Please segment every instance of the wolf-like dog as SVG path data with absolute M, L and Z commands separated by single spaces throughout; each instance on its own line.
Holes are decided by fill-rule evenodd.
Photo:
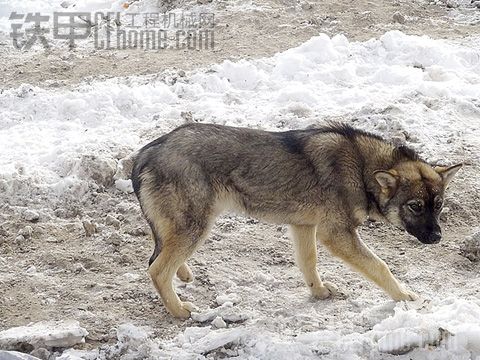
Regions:
M 288 224 L 291 230 L 296 256 L 296 261 L 313 296 L 322 299 L 329 297 L 335 287 L 322 281 L 316 269 L 317 255 L 316 238 L 333 254 L 375 283 L 395 300 L 414 300 L 417 296 L 401 284 L 392 274 L 384 261 L 378 258 L 360 239 L 356 229 L 368 218 L 386 221 L 404 229 L 425 244 L 437 243 L 441 238 L 441 229 L 438 222 L 443 203 L 444 192 L 449 182 L 462 165 L 434 168 L 419 158 L 415 151 L 404 146 L 396 146 L 375 135 L 341 124 L 332 124 L 314 129 L 273 132 L 208 124 L 186 124 L 148 144 L 139 151 L 135 159 L 132 174 L 133 188 L 152 231 L 155 247 L 149 263 L 149 274 L 168 311 L 175 317 L 188 318 L 193 308 L 192 304 L 180 301 L 173 287 L 172 281 L 175 274 L 183 281 L 193 281 L 193 275 L 186 261 L 205 240 L 217 216 L 226 210 L 235 211 L 269 222 Z

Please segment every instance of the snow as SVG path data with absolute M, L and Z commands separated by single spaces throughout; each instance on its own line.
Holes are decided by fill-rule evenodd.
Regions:
M 0 360 L 38 360 L 38 358 L 30 355 L 14 351 L 4 351 L 0 350 Z
M 59 360 L 73 360 L 75 354 L 82 354 L 79 358 L 87 359 L 96 357 L 103 359 L 107 352 L 110 356 L 117 354 L 121 360 L 140 358 L 152 359 L 157 358 L 183 359 L 200 358 L 215 351 L 241 359 L 301 359 L 316 358 L 320 355 L 325 359 L 379 359 L 389 354 L 399 355 L 395 359 L 477 359 L 480 355 L 480 303 L 479 299 L 465 300 L 450 298 L 443 300 L 435 300 L 431 302 L 400 303 L 395 306 L 393 315 L 386 318 L 367 332 L 343 334 L 341 330 L 330 330 L 326 329 L 289 336 L 264 330 L 260 324 L 253 322 L 241 327 L 218 329 L 214 326 L 210 327 L 190 327 L 170 341 L 161 342 L 150 337 L 147 331 L 130 324 L 123 325 L 119 328 L 118 343 L 107 349 L 87 353 L 68 350 Z M 384 306 L 380 306 L 377 311 L 389 311 Z
M 228 302 L 232 303 L 233 304 L 239 304 L 237 303 L 241 302 L 241 296 L 235 293 L 229 293 L 231 294 L 220 295 L 216 297 L 216 302 L 218 305 L 222 305 Z
M 68 347 L 84 342 L 84 338 L 88 333 L 84 328 L 80 327 L 79 322 L 74 320 L 67 320 L 59 322 L 49 321 L 44 321 L 19 327 L 11 328 L 0 332 L 0 349 L 13 349 L 20 347 L 24 344 L 29 344 L 36 348 L 42 347 L 45 348 Z

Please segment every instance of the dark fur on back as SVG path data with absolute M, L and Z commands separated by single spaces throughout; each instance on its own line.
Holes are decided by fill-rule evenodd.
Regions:
M 338 123 L 332 122 L 325 126 L 318 128 L 319 132 L 328 133 L 334 133 L 342 136 L 354 142 L 356 138 L 360 136 L 368 137 L 374 139 L 387 143 L 395 147 L 393 154 L 393 156 L 400 160 L 401 159 L 407 159 L 413 161 L 421 161 L 420 157 L 415 150 L 405 145 L 396 146 L 382 137 L 378 135 L 359 129 L 357 129 L 347 124 L 343 123 Z
M 304 156 L 305 152 L 305 144 L 311 137 L 320 134 L 335 134 L 341 136 L 354 145 L 359 137 L 366 137 L 383 143 L 388 146 L 392 146 L 392 156 L 395 161 L 405 160 L 418 161 L 423 161 L 417 153 L 412 149 L 404 145 L 396 146 L 384 139 L 380 136 L 363 130 L 357 129 L 345 123 L 331 122 L 326 125 L 320 127 L 302 130 L 293 130 L 282 132 L 273 132 L 267 133 L 278 140 L 289 153 Z M 174 133 L 193 126 L 210 126 L 214 129 L 222 128 L 221 126 L 210 124 L 186 124 L 179 127 L 144 146 L 139 152 L 134 164 L 131 177 L 134 190 L 137 196 L 141 185 L 140 175 L 146 165 L 151 162 L 152 158 L 148 154 L 153 153 L 155 148 L 162 145 Z
M 415 150 L 405 145 L 396 146 L 382 137 L 376 134 L 356 128 L 344 123 L 334 122 L 329 122 L 328 124 L 320 127 L 303 130 L 294 130 L 283 132 L 277 132 L 281 141 L 290 152 L 299 154 L 303 154 L 303 146 L 305 137 L 322 133 L 326 134 L 330 133 L 339 135 L 353 143 L 360 136 L 366 137 L 380 141 L 395 147 L 392 155 L 399 160 L 402 159 L 407 159 L 413 161 L 422 161 L 422 160 Z

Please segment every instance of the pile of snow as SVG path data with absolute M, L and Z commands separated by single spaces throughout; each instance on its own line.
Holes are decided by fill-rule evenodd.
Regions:
M 243 327 L 230 326 L 226 329 L 217 329 L 213 326 L 201 327 L 190 327 L 170 341 L 159 341 L 148 335 L 148 331 L 129 324 L 121 326 L 118 331 L 118 342 L 113 346 L 90 351 L 68 350 L 57 360 L 102 359 L 118 359 L 122 360 L 167 358 L 181 360 L 185 359 L 200 358 L 209 354 L 220 357 L 233 356 L 239 359 L 305 359 L 322 357 L 322 359 L 347 359 L 383 358 L 388 354 L 400 355 L 395 359 L 477 359 L 480 355 L 480 301 L 450 298 L 442 301 L 435 301 L 431 303 L 398 303 L 394 309 L 394 314 L 374 326 L 372 330 L 362 333 L 345 333 L 332 329 L 323 329 L 308 333 L 300 333 L 296 336 L 289 336 L 270 332 L 262 328 L 261 322 L 251 322 Z
M 59 89 L 51 90 L 25 85 L 0 93 L 0 141 L 3 149 L 0 158 L 0 191 L 19 203 L 37 193 L 76 199 L 95 188 L 110 186 L 115 182 L 118 188 L 126 192 L 132 191 L 123 170 L 117 167 L 119 162 L 150 140 L 189 120 L 275 130 L 302 128 L 329 119 L 349 121 L 356 126 L 408 142 L 430 160 L 447 162 L 453 157 L 474 162 L 479 160 L 480 129 L 477 125 L 480 118 L 480 50 L 426 37 L 408 36 L 396 30 L 366 42 L 350 42 L 343 36 L 317 36 L 300 46 L 268 58 L 253 61 L 225 62 L 206 70 L 195 71 L 189 74 L 170 72 L 153 76 L 128 78 L 81 84 L 74 90 Z
M 16 327 L 0 332 L 0 349 L 12 349 L 37 348 L 68 348 L 85 341 L 85 336 L 89 334 L 85 329 L 79 326 L 79 321 L 69 320 L 63 321 L 44 321 L 27 325 L 27 326 Z

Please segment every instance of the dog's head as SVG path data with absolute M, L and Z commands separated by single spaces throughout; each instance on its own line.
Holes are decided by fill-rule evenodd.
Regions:
M 439 216 L 442 209 L 445 189 L 450 181 L 463 164 L 459 164 L 449 167 L 432 167 L 420 161 L 411 161 L 398 164 L 393 169 L 376 171 L 374 175 L 380 191 L 377 199 L 381 213 L 389 222 L 405 230 L 423 243 L 428 244 L 438 243 L 441 239 L 441 229 L 439 225 Z

